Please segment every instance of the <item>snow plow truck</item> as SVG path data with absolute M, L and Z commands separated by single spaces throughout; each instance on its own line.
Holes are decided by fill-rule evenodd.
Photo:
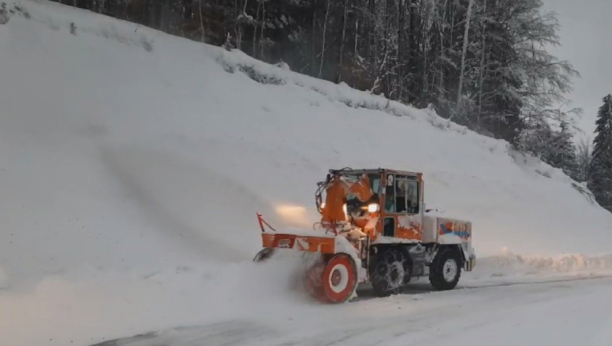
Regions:
M 356 295 L 357 286 L 368 283 L 378 297 L 403 293 L 413 277 L 428 277 L 433 288 L 439 290 L 450 290 L 455 288 L 460 278 L 462 270 L 470 271 L 475 267 L 476 257 L 472 245 L 472 226 L 471 222 L 437 216 L 425 209 L 423 175 L 419 173 L 387 169 L 365 169 L 355 170 L 346 168 L 339 170 L 330 170 L 325 181 L 319 183 L 315 194 L 316 208 L 322 217 L 312 230 L 279 232 L 266 222 L 261 214 L 257 213 L 263 248 L 253 259 L 257 262 L 265 261 L 282 249 L 293 249 L 316 257 L 305 266 L 303 281 L 308 292 L 318 300 L 329 303 L 340 303 L 352 300 Z

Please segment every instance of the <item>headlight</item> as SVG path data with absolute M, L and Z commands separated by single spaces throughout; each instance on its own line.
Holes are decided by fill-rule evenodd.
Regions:
M 323 209 L 325 208 L 325 202 L 323 202 L 320 204 L 320 208 Z
M 342 207 L 343 211 L 345 214 L 346 215 L 348 214 L 347 209 L 347 205 L 346 203 L 342 205 L 344 206 Z
M 380 208 L 379 204 L 373 203 L 368 205 L 368 212 L 371 213 L 379 212 Z

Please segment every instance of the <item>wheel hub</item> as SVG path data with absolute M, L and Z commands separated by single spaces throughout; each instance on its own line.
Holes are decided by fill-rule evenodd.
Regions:
M 452 282 L 455 278 L 457 274 L 458 267 L 456 262 L 454 260 L 450 259 L 444 263 L 443 270 L 443 276 L 446 282 Z
M 348 268 L 341 264 L 335 264 L 331 270 L 331 272 L 328 277 L 328 282 L 329 286 L 333 292 L 339 293 L 346 289 L 349 283 L 349 275 Z
M 331 277 L 331 282 L 333 286 L 337 286 L 340 282 L 341 278 L 341 274 L 338 270 L 334 270 Z
M 390 278 L 389 282 L 395 287 L 399 287 L 402 283 L 404 274 L 403 271 L 402 263 L 398 262 L 396 262 L 391 265 L 390 266 Z

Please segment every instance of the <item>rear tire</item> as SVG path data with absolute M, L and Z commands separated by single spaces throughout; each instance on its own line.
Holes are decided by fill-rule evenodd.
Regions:
M 412 264 L 409 255 L 402 248 L 389 248 L 381 251 L 372 262 L 370 269 L 370 280 L 375 294 L 379 297 L 385 297 L 390 295 L 403 293 L 412 276 Z
M 430 273 L 429 277 L 431 285 L 438 290 L 453 290 L 457 285 L 461 276 L 462 262 L 461 255 L 456 249 L 444 247 L 439 250 L 430 267 Z

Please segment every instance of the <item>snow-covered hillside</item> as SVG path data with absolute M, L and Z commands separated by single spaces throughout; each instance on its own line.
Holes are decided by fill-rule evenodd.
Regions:
M 53 345 L 82 344 L 162 328 L 241 317 L 264 319 L 259 312 L 272 310 L 282 318 L 300 312 L 334 308 L 311 306 L 291 290 L 291 265 L 282 262 L 259 268 L 249 262 L 261 246 L 255 215 L 260 211 L 277 227 L 310 227 L 317 217 L 314 207 L 314 189 L 330 168 L 386 167 L 424 172 L 427 205 L 452 216 L 474 221 L 474 242 L 480 265 L 466 280 L 489 280 L 496 276 L 607 271 L 612 268 L 612 216 L 580 193 L 560 171 L 510 151 L 506 143 L 481 136 L 438 117 L 432 110 L 419 110 L 252 60 L 242 54 L 181 39 L 135 25 L 41 0 L 8 0 L 9 21 L 0 27 L 0 195 L 0 288 L 0 345 Z

